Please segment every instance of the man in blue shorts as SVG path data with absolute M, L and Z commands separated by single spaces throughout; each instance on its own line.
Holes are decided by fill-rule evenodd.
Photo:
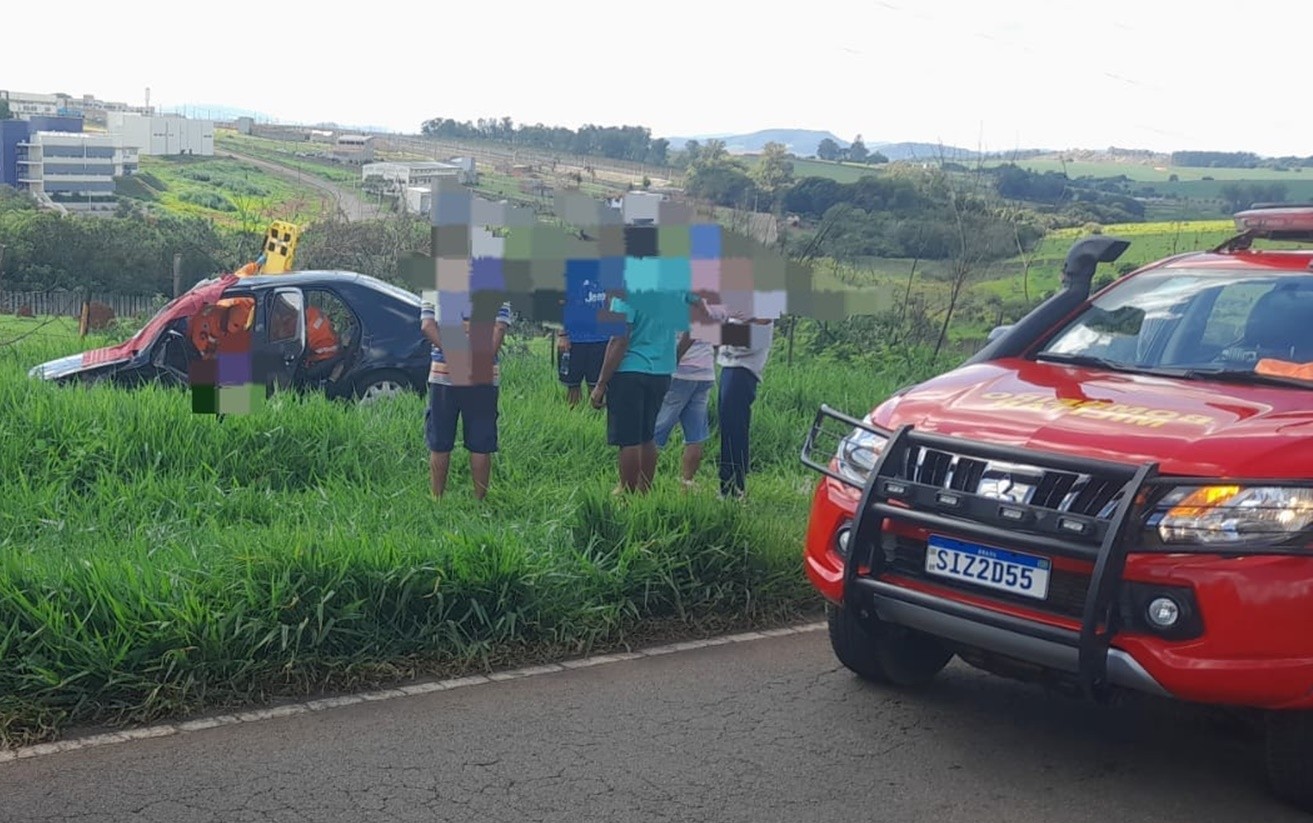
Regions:
M 576 406 L 581 398 L 581 385 L 586 381 L 590 390 L 597 385 L 610 335 L 599 323 L 597 314 L 605 308 L 606 293 L 596 278 L 587 276 L 576 278 L 567 276 L 566 304 L 563 314 L 563 331 L 558 338 L 557 346 L 559 354 L 558 373 L 560 381 L 567 388 L 567 402 L 571 407 Z
M 425 415 L 426 440 L 430 453 L 431 493 L 436 500 L 444 494 L 458 421 L 463 421 L 463 443 L 470 454 L 470 465 L 476 499 L 483 500 L 489 485 L 492 455 L 498 448 L 499 351 L 512 317 L 509 303 L 502 304 L 493 322 L 471 322 L 468 312 L 462 314 L 462 326 L 468 341 L 461 341 L 462 346 L 449 346 L 450 352 L 444 352 L 434 302 L 427 295 L 421 303 L 421 330 L 432 346 L 428 404 Z

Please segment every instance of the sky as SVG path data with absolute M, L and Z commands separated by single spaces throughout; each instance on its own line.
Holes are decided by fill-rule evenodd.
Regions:
M 1313 118 L 1292 82 L 1306 76 L 1304 34 L 1313 18 L 1308 0 L 1250 0 L 1204 13 L 1205 5 L 1180 0 L 1106 0 L 1070 4 L 1054 0 L 830 0 L 818 6 L 732 0 L 671 0 L 648 7 L 595 0 L 423 4 L 382 0 L 361 4 L 223 2 L 204 4 L 72 1 L 69 25 L 8 39 L 0 51 L 0 89 L 93 96 L 141 105 L 147 86 L 154 106 L 224 106 L 261 111 L 279 122 L 334 122 L 414 133 L 429 118 L 511 117 L 515 122 L 577 128 L 583 124 L 647 126 L 656 137 L 743 133 L 769 128 L 825 129 L 845 140 L 930 142 L 992 152 L 1030 148 L 1252 151 L 1263 156 L 1313 155 Z

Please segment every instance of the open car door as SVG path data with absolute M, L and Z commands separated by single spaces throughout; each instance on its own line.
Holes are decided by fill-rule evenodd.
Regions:
M 291 388 L 296 371 L 305 351 L 306 330 L 304 296 L 298 288 L 280 287 L 263 294 L 257 303 L 252 349 L 255 382 L 264 382 L 270 394 L 275 388 L 282 389 Z

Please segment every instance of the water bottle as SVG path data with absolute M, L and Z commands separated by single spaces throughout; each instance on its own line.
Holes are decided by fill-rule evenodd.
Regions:
M 565 378 L 569 375 L 570 351 L 568 350 L 560 353 L 558 370 L 561 377 Z

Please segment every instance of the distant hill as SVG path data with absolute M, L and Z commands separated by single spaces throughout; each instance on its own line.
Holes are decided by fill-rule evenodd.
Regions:
M 819 142 L 827 138 L 834 141 L 840 148 L 847 148 L 852 144 L 828 131 L 800 129 L 768 129 L 745 134 L 707 134 L 688 137 L 669 137 L 671 150 L 681 150 L 690 139 L 703 143 L 711 139 L 723 140 L 730 154 L 758 154 L 768 142 L 782 143 L 792 153 L 800 157 L 816 156 Z M 891 161 L 938 159 L 942 155 L 945 159 L 960 161 L 975 159 L 978 153 L 960 147 L 921 142 L 866 142 L 868 150 L 881 152 Z
M 766 129 L 747 134 L 712 134 L 687 137 L 668 137 L 672 151 L 682 149 L 689 139 L 704 143 L 711 138 L 725 141 L 727 150 L 732 154 L 759 153 L 769 141 L 783 144 L 791 152 L 799 156 L 814 155 L 820 142 L 828 137 L 841 147 L 847 147 L 850 143 L 827 131 L 799 129 Z

